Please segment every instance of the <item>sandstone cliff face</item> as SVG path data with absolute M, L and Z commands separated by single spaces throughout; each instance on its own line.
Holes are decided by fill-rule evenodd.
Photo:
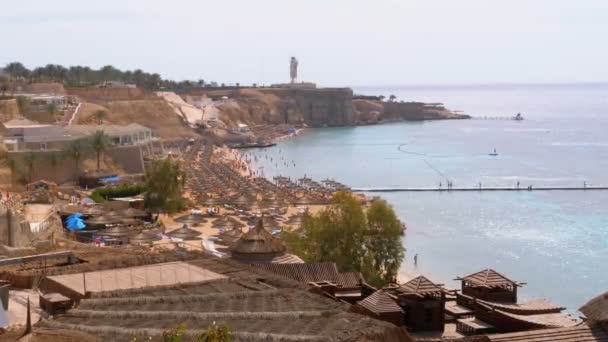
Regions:
M 467 115 L 459 114 L 449 110 L 440 105 L 431 105 L 420 102 L 386 102 L 378 100 L 354 100 L 353 102 L 356 112 L 356 117 L 357 123 L 363 124 L 368 123 L 377 123 L 385 121 L 410 121 L 433 120 L 458 119 L 464 119 L 471 118 Z
M 0 100 L 0 120 L 1 122 L 5 122 L 10 120 L 18 116 L 19 116 L 19 108 L 16 99 L 9 99 L 5 100 Z
M 77 119 L 79 124 L 95 124 L 96 120 L 92 116 L 96 110 L 107 110 L 109 114 L 103 123 L 112 124 L 127 124 L 135 122 L 151 128 L 156 135 L 166 138 L 188 137 L 197 135 L 177 115 L 167 101 L 153 93 L 137 88 L 66 88 L 67 94 L 76 96 L 85 103 L 78 114 Z
M 239 89 L 200 89 L 188 94 L 188 96 L 207 96 L 214 99 L 220 99 L 225 96 L 231 99 L 220 105 L 220 119 L 230 125 L 240 122 L 251 125 L 262 124 L 304 124 L 314 127 L 351 125 L 355 123 L 354 110 L 352 99 L 352 90 L 347 88 L 301 89 L 275 88 L 243 88 Z

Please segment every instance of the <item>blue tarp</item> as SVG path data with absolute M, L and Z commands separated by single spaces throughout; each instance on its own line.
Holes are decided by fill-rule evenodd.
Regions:
M 76 213 L 67 217 L 66 222 L 66 228 L 70 230 L 81 230 L 85 228 L 86 228 L 86 224 L 84 222 L 81 217 L 84 216 L 80 213 Z
M 116 182 L 120 181 L 120 177 L 117 176 L 114 176 L 110 177 L 100 178 L 99 181 L 104 182 Z

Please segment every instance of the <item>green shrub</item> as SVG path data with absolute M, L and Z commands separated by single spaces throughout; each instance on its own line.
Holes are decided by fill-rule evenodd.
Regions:
M 102 203 L 108 200 L 119 197 L 126 197 L 135 196 L 140 194 L 146 191 L 146 186 L 143 184 L 124 184 L 126 185 L 104 187 L 95 189 L 90 197 L 97 203 Z

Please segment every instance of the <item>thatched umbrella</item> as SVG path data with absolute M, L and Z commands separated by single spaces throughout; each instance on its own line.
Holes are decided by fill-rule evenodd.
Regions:
M 98 206 L 92 206 L 90 207 L 84 207 L 81 212 L 82 213 L 85 215 L 91 216 L 92 215 L 100 215 L 104 213 L 104 209 Z
M 69 204 L 65 205 L 59 210 L 62 215 L 71 215 L 77 213 L 82 213 L 82 212 L 84 209 L 84 207 L 77 205 L 72 204 Z
M 209 197 L 202 202 L 202 204 L 209 207 L 213 207 L 221 205 L 223 205 L 225 201 L 223 199 L 219 198 Z
M 142 220 L 136 218 L 132 218 L 128 217 L 130 218 L 124 218 L 120 220 L 120 223 L 127 225 L 135 226 L 136 225 L 140 225 L 142 224 Z
M 115 226 L 99 232 L 99 234 L 103 236 L 118 237 L 124 237 L 133 234 L 135 231 L 135 229 L 131 227 L 123 226 Z
M 173 238 L 179 238 L 185 240 L 194 240 L 201 239 L 198 237 L 202 234 L 201 233 L 188 227 L 185 223 L 182 227 L 178 229 L 168 233 L 167 235 Z
M 235 228 L 231 229 L 222 231 L 219 235 L 219 239 L 221 243 L 228 246 L 232 244 L 239 239 L 242 235 L 242 230 L 239 228 Z
M 148 216 L 148 213 L 146 211 L 134 208 L 129 208 L 121 211 L 122 212 L 119 213 L 125 217 L 144 217 Z
M 229 220 L 225 217 L 222 217 L 215 220 L 212 225 L 213 228 L 218 228 L 223 229 L 230 228 L 234 227 L 234 224 Z
M 174 219 L 175 223 L 176 222 L 187 224 L 196 224 L 203 223 L 207 222 L 202 215 L 198 214 L 194 214 L 190 213 L 192 214 L 184 215 Z
M 88 225 L 105 225 L 118 223 L 122 220 L 121 219 L 120 217 L 112 217 L 104 215 L 99 215 L 86 220 L 85 223 Z
M 244 194 L 240 194 L 240 195 L 230 200 L 230 203 L 240 206 L 247 206 L 251 204 L 251 203 L 255 201 L 255 197 L 254 199 L 253 196 Z
M 240 237 L 240 239 L 233 244 L 230 249 L 233 257 L 238 256 L 246 257 L 250 254 L 272 254 L 276 255 L 286 253 L 286 246 L 277 238 L 273 236 L 264 228 L 264 216 L 257 221 L 256 226 Z
M 161 240 L 161 238 L 155 234 L 150 232 L 140 232 L 140 233 L 129 238 L 129 243 L 138 244 L 150 244 L 155 241 Z

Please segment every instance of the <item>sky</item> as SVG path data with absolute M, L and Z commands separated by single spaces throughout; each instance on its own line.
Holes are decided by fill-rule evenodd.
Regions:
M 0 66 L 12 61 L 20 61 L 30 68 L 47 64 L 84 65 L 96 68 L 110 64 L 123 69 L 142 69 L 149 72 L 156 72 L 169 79 L 203 79 L 208 81 L 268 84 L 289 81 L 289 58 L 295 55 L 299 61 L 299 79 L 325 86 L 381 86 L 409 84 L 559 83 L 608 81 L 608 0 L 359 0 L 222 0 L 218 1 L 192 0 L 115 0 L 93 1 L 71 0 L 4 0 L 0 14 Z

